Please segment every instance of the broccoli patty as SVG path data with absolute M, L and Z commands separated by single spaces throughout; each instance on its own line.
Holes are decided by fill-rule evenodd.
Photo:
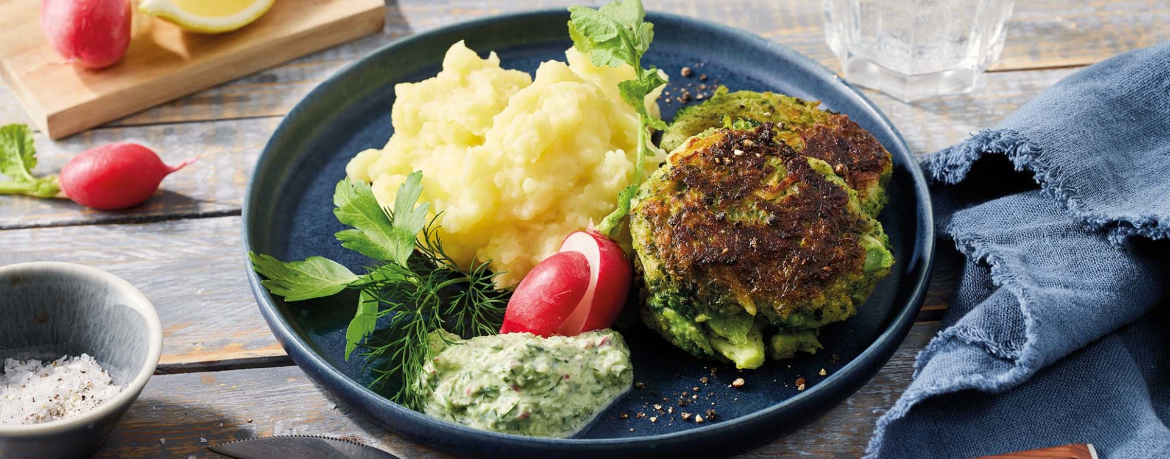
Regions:
M 788 358 L 797 350 L 816 351 L 815 333 L 822 325 L 850 318 L 894 262 L 881 224 L 862 211 L 855 193 L 823 160 L 803 156 L 784 143 L 773 141 L 773 125 L 769 121 L 752 130 L 716 129 L 691 139 L 669 155 L 668 162 L 639 187 L 630 216 L 630 227 L 646 297 L 642 314 L 645 322 L 674 344 L 696 355 L 731 360 L 741 368 L 755 368 L 763 363 L 765 334 L 772 338 L 773 357 Z
M 728 92 L 727 88 L 720 86 L 706 102 L 681 109 L 675 116 L 671 125 L 663 133 L 660 146 L 669 152 L 680 146 L 686 139 L 710 129 L 725 126 L 725 119 L 750 119 L 762 122 L 769 121 L 775 123 L 775 136 L 803 155 L 823 160 L 831 165 L 835 173 L 843 178 L 850 187 L 857 191 L 862 210 L 875 217 L 884 206 L 886 199 L 884 191 L 892 172 L 892 157 L 873 136 L 845 115 L 818 109 L 819 102 L 807 101 L 776 93 L 746 91 Z

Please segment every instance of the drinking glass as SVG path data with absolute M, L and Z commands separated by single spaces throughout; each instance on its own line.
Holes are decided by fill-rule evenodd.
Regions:
M 904 101 L 910 101 L 938 95 L 968 93 L 976 87 L 984 71 L 999 58 L 1004 43 L 1006 24 L 1014 5 L 1014 0 L 824 0 L 826 40 L 841 62 L 847 80 L 854 84 L 879 90 Z

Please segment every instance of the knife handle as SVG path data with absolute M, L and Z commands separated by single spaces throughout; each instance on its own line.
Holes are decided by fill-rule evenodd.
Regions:
M 974 459 L 1098 459 L 1095 449 L 1091 444 L 1072 444 L 1062 446 L 1031 450 L 1004 454 L 979 457 Z

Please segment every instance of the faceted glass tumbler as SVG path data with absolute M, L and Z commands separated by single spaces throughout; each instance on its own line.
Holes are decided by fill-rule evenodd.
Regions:
M 847 80 L 854 84 L 882 91 L 906 102 L 938 95 L 968 93 L 976 87 L 984 71 L 999 58 L 1004 43 L 1007 21 L 1014 5 L 1014 0 L 824 0 L 826 40 L 841 62 Z

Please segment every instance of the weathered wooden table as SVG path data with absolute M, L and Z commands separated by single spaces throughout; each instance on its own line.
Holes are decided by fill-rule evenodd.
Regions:
M 204 448 L 209 444 L 273 434 L 313 434 L 352 437 L 411 459 L 446 456 L 411 443 L 350 412 L 293 366 L 262 320 L 245 280 L 245 262 L 240 245 L 240 216 L 243 192 L 259 153 L 283 115 L 313 87 L 342 66 L 393 40 L 417 32 L 473 18 L 511 11 L 572 4 L 572 0 L 461 1 L 457 0 L 391 0 L 383 33 L 325 51 L 193 95 L 55 143 L 38 134 L 39 173 L 55 173 L 71 155 L 98 144 L 131 140 L 155 148 L 169 163 L 207 152 L 210 156 L 165 181 L 165 192 L 138 208 L 122 212 L 90 212 L 68 203 L 0 196 L 0 265 L 31 261 L 68 261 L 96 266 L 123 277 L 141 289 L 156 305 L 164 327 L 164 350 L 157 372 L 98 458 L 164 458 L 217 457 Z M 906 104 L 872 91 L 866 92 L 900 130 L 916 154 L 922 155 L 959 141 L 973 131 L 990 126 L 1051 85 L 1082 67 L 1125 51 L 1170 40 L 1170 4 L 1164 0 L 1030 0 L 1017 2 L 1003 55 L 976 93 Z M 949 242 L 941 241 L 932 286 L 920 316 L 899 352 L 872 382 L 821 419 L 743 457 L 857 457 L 863 452 L 876 418 L 892 405 L 911 379 L 913 358 L 934 334 L 952 291 L 958 258 Z M 720 22 L 747 30 L 796 49 L 834 69 L 841 68 L 823 40 L 821 2 L 814 0 L 650 0 L 648 7 Z M 27 121 L 8 87 L 0 86 L 0 124 Z

